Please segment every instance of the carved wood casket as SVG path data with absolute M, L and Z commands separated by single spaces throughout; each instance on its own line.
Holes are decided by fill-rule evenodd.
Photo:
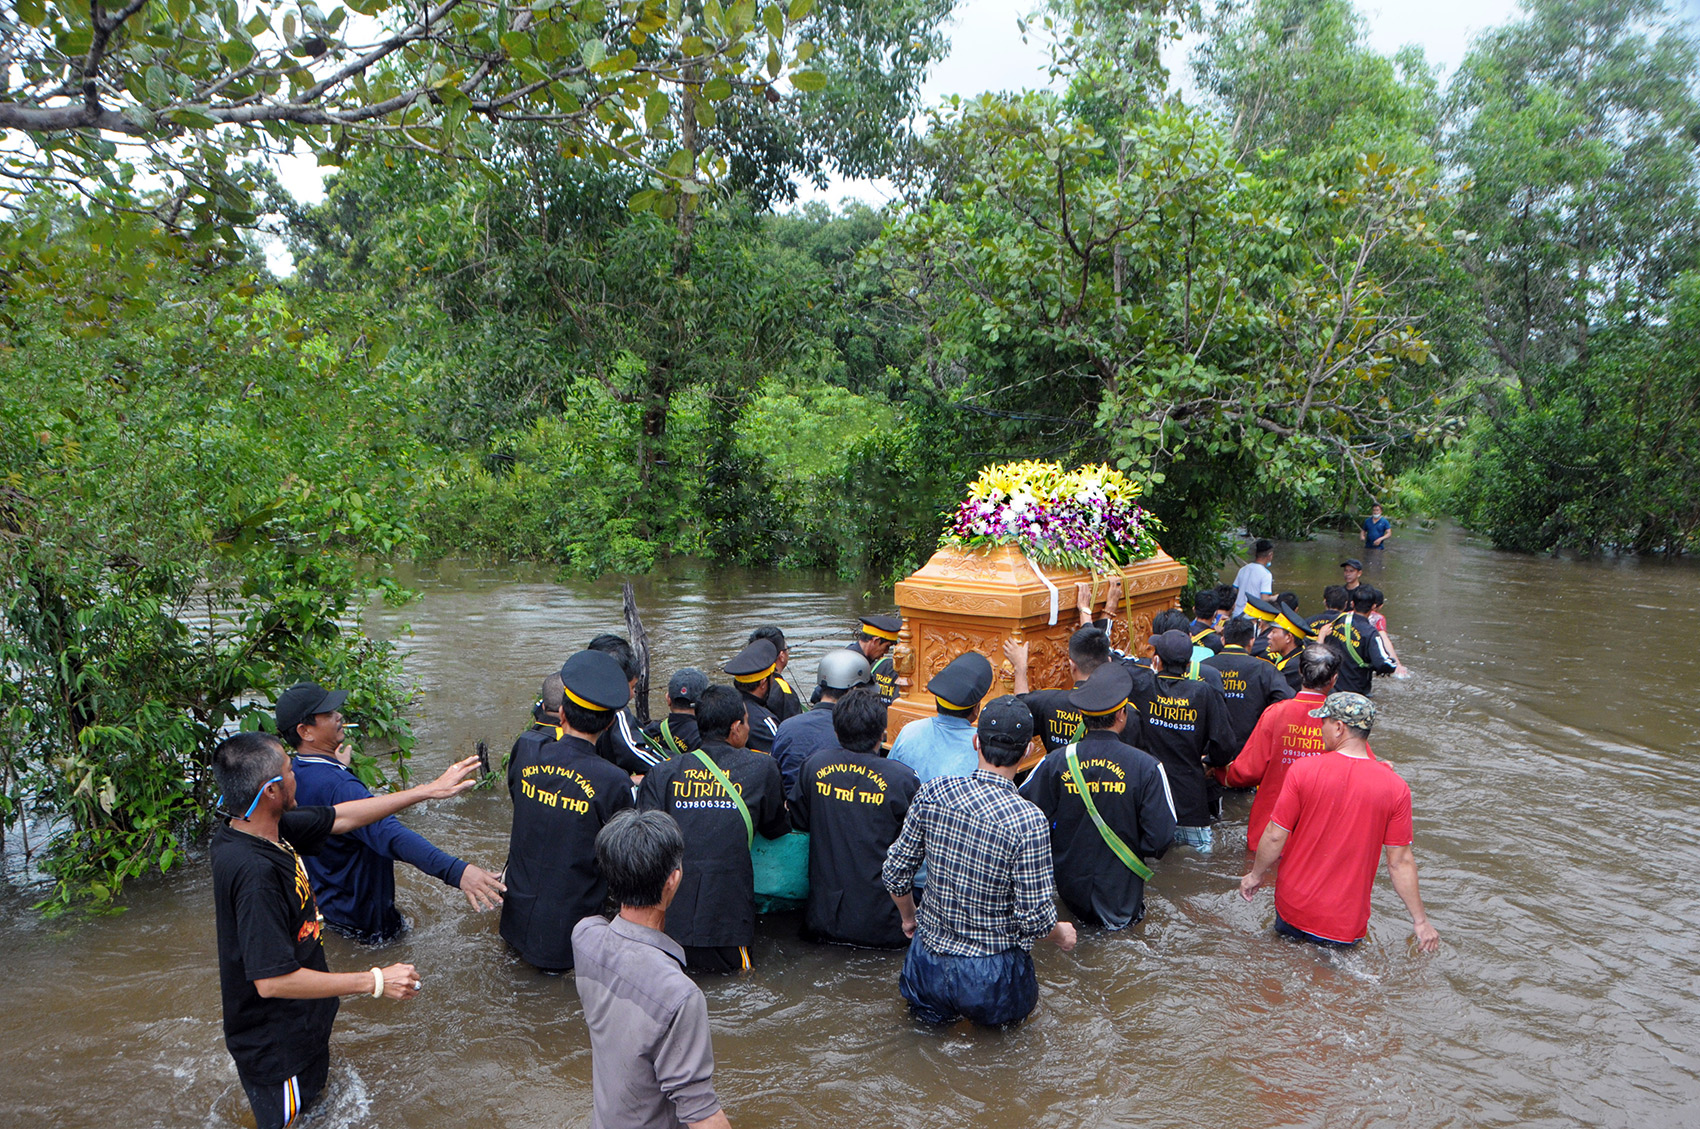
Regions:
M 965 651 L 976 650 L 991 660 L 996 678 L 986 700 L 1011 692 L 1013 671 L 1002 651 L 1006 638 L 1030 642 L 1029 674 L 1032 690 L 1072 686 L 1067 650 L 1068 639 L 1077 628 L 1076 584 L 1095 579 L 1086 570 L 1042 570 L 1056 590 L 1056 623 L 1051 623 L 1052 593 L 1019 547 L 1003 546 L 988 550 L 941 549 L 920 569 L 895 585 L 894 596 L 904 624 L 892 653 L 899 697 L 890 706 L 888 741 L 908 722 L 936 713 L 936 704 L 925 686 L 932 676 Z M 1151 621 L 1158 612 L 1175 607 L 1187 579 L 1187 569 L 1161 550 L 1154 556 L 1123 568 L 1123 595 L 1112 632 L 1112 643 L 1125 651 L 1147 653 Z M 1107 578 L 1099 577 L 1094 588 L 1093 617 L 1101 616 Z

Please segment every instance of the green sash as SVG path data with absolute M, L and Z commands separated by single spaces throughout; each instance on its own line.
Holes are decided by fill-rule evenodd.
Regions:
M 1367 663 L 1362 657 L 1356 645 L 1359 639 L 1358 633 L 1352 623 L 1352 612 L 1344 612 L 1333 621 L 1334 636 L 1340 640 L 1355 667 L 1367 667 Z
M 794 907 L 807 900 L 809 890 L 808 879 L 809 835 L 793 831 L 774 840 L 756 840 L 753 824 L 747 805 L 726 774 L 704 751 L 693 751 L 722 788 L 732 797 L 745 824 L 751 856 L 756 909 L 759 914 Z
M 1154 872 L 1142 863 L 1136 854 L 1107 824 L 1099 812 L 1090 792 L 1079 763 L 1076 744 L 1070 744 L 1065 751 L 1071 778 L 1091 818 L 1105 843 L 1123 864 L 1145 881 L 1151 881 Z
M 748 846 L 754 846 L 754 833 L 753 822 L 747 805 L 729 778 L 707 753 L 700 749 L 695 751 L 695 755 L 718 783 L 734 801 L 746 827 Z

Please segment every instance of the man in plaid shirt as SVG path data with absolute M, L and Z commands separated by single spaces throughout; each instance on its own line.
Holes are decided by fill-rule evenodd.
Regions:
M 1038 808 L 1018 795 L 1012 777 L 1033 733 L 1032 713 L 1019 698 L 1004 695 L 982 709 L 974 741 L 979 765 L 970 777 L 942 776 L 926 782 L 913 801 L 900 835 L 887 854 L 882 878 L 900 911 L 904 931 L 912 940 L 900 979 L 900 989 L 916 1017 L 928 1023 L 951 1023 L 963 1017 L 990 1027 L 1024 1019 L 1036 1005 L 1038 988 L 1029 949 L 1044 937 L 1069 952 L 1077 941 L 1074 925 L 1057 919 L 1048 822 Z M 924 857 L 931 877 L 918 914 L 911 882 Z

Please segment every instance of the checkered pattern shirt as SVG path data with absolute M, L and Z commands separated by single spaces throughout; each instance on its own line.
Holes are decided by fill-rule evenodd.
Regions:
M 1021 797 L 1010 780 L 981 768 L 968 777 L 941 776 L 924 784 L 907 814 L 901 834 L 888 851 L 882 876 L 887 889 L 898 896 L 910 892 L 915 872 L 924 856 L 930 876 L 918 914 L 918 936 L 932 954 L 970 957 L 987 956 L 1017 948 L 1026 950 L 1050 932 L 1057 921 L 1049 826 L 1040 809 Z

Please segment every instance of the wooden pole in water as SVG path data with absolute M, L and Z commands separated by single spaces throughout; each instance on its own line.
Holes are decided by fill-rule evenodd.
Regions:
M 649 654 L 647 644 L 647 635 L 639 615 L 632 584 L 628 581 L 623 583 L 622 589 L 625 620 L 632 649 L 640 672 L 634 692 L 632 710 L 639 725 L 647 725 L 651 720 L 649 710 Z

